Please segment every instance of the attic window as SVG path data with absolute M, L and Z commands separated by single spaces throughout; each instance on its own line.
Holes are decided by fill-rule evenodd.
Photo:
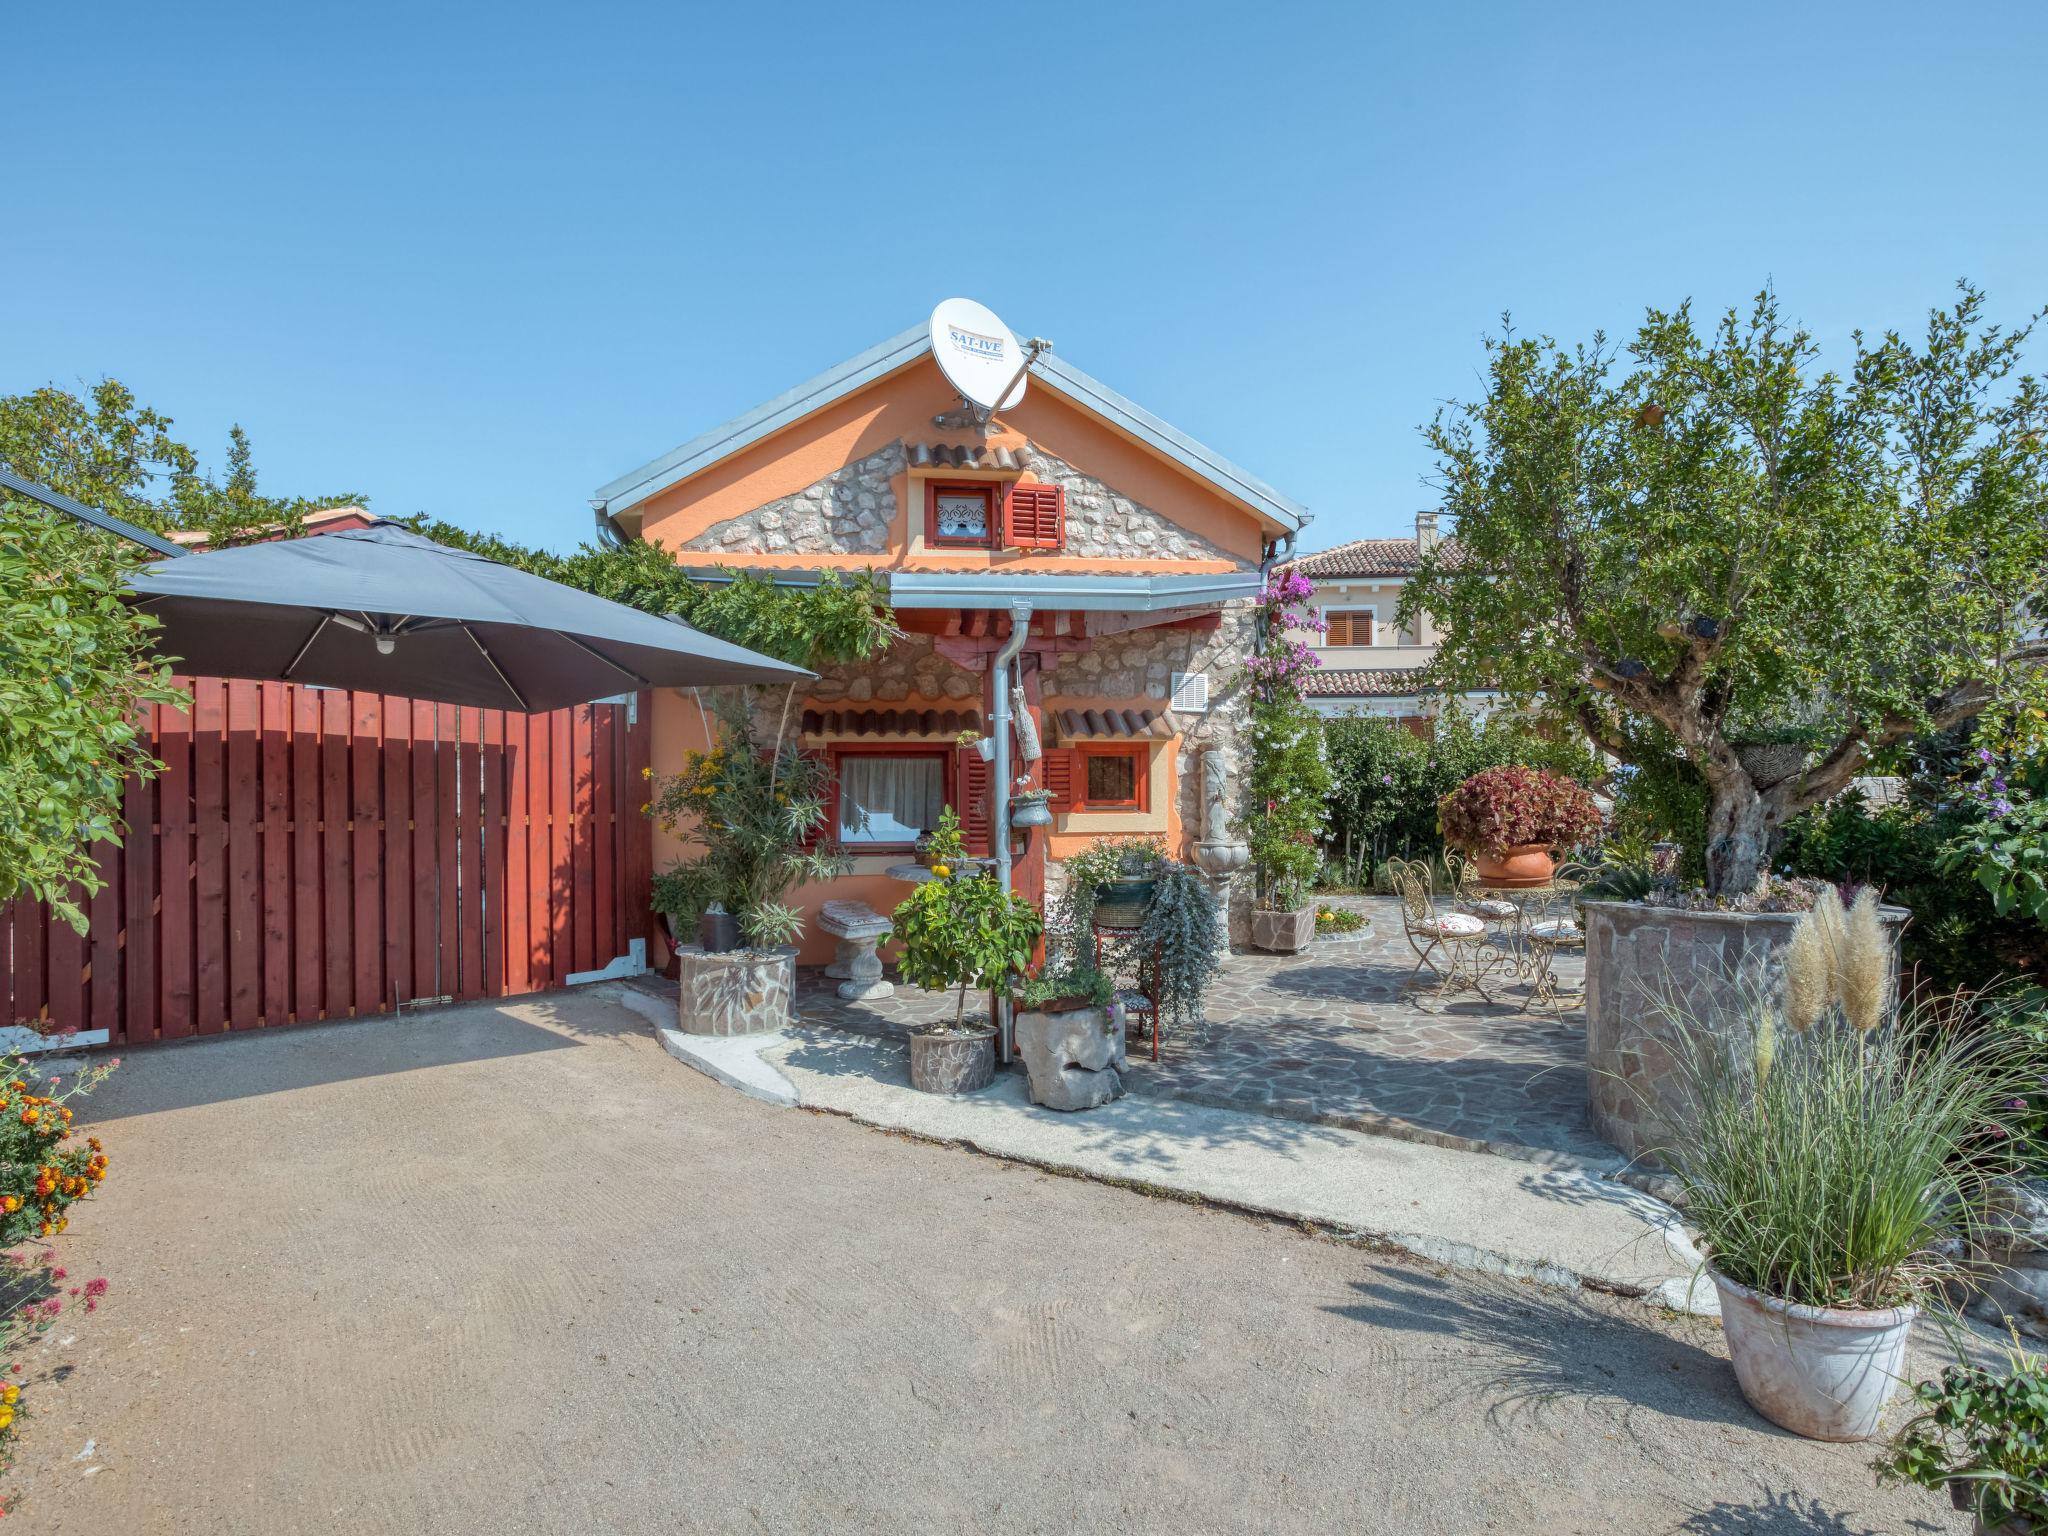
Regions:
M 996 486 L 989 484 L 950 484 L 934 481 L 927 484 L 926 544 L 933 547 L 988 548 L 996 521 Z

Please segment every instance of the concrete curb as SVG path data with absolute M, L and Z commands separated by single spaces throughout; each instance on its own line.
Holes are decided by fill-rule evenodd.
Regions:
M 901 1046 L 872 1039 L 790 1030 L 764 1047 L 793 1083 L 800 1107 L 1058 1172 L 1316 1227 L 1337 1236 L 1401 1250 L 1432 1263 L 1565 1289 L 1585 1287 L 1682 1312 L 1713 1315 L 1715 1296 L 1673 1210 L 1641 1192 L 1577 1169 L 1548 1168 L 1339 1127 L 1320 1127 L 1306 1142 L 1275 1132 L 1272 1117 L 1133 1095 L 1086 1114 L 1064 1115 L 1031 1107 L 1021 1074 L 1005 1072 L 978 1094 L 949 1099 L 914 1093 L 904 1079 Z
M 765 1050 L 783 1044 L 787 1037 L 780 1033 L 719 1037 L 685 1034 L 674 1026 L 674 1004 L 654 992 L 635 987 L 620 987 L 614 995 L 623 1006 L 651 1022 L 665 1051 L 678 1061 L 747 1096 L 777 1107 L 797 1107 L 799 1100 L 793 1083 L 762 1057 Z

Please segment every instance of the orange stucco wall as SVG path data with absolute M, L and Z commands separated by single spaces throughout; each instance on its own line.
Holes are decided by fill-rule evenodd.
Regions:
M 936 427 L 933 418 L 956 409 L 959 402 L 928 355 L 647 501 L 622 520 L 685 561 L 769 568 L 870 567 L 932 571 L 1101 571 L 1109 562 L 1102 557 L 1072 557 L 1015 551 L 924 551 L 921 477 L 906 472 L 893 477 L 896 512 L 883 553 L 684 551 L 683 545 L 712 527 L 809 487 L 893 442 L 983 444 L 1016 448 L 1028 441 L 1206 540 L 1230 558 L 1115 560 L 1115 569 L 1136 574 L 1224 573 L 1259 561 L 1267 528 L 1259 515 L 1035 380 L 1019 408 L 1001 414 L 1003 430 L 990 437 Z M 1158 835 L 1177 857 L 1182 850 L 1179 773 L 1180 737 L 1157 743 L 1150 812 L 1060 814 L 1045 841 L 1049 859 L 1063 861 L 1104 835 Z M 861 900 L 885 914 L 911 889 L 880 872 L 900 856 L 863 856 L 851 875 L 793 892 L 791 903 L 807 915 L 800 957 L 807 965 L 831 960 L 836 943 L 815 924 L 825 899 Z M 686 751 L 710 745 L 698 705 L 684 694 L 657 693 L 652 712 L 652 761 L 656 774 L 674 773 Z M 1112 698 L 1076 693 L 1072 676 L 1044 702 L 1050 705 L 1164 709 L 1160 697 Z M 655 868 L 663 868 L 688 850 L 685 839 L 655 828 Z M 876 700 L 876 708 L 988 706 L 977 690 L 976 699 Z M 1006 478 L 947 471 L 945 479 Z M 844 701 L 819 701 L 819 708 L 847 707 Z
M 1022 404 L 999 418 L 1006 430 L 990 436 L 935 427 L 932 418 L 957 408 L 958 400 L 928 355 L 719 463 L 633 508 L 641 535 L 675 550 L 713 526 L 804 489 L 894 441 L 1019 447 L 1027 440 L 1107 483 L 1246 563 L 1260 559 L 1263 528 L 1258 515 L 1034 380 Z M 776 555 L 704 552 L 703 560 L 766 566 L 835 566 L 963 570 L 990 569 L 1048 571 L 1101 568 L 1101 560 L 994 551 L 910 552 L 913 528 L 921 534 L 923 513 L 908 472 L 893 477 L 897 508 L 885 553 Z M 1230 570 L 1230 562 L 1214 560 L 1117 562 L 1132 571 L 1191 574 Z M 947 478 L 985 478 L 969 472 Z

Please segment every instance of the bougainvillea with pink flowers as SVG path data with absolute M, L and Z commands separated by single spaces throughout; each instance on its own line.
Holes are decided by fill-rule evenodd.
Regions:
M 1303 679 L 1321 662 L 1307 645 L 1291 636 L 1290 631 L 1321 632 L 1324 623 L 1308 605 L 1314 587 L 1304 576 L 1290 571 L 1274 573 L 1258 597 L 1259 646 L 1247 665 L 1253 696 L 1246 732 L 1252 757 L 1247 777 L 1245 824 L 1255 883 L 1255 904 L 1265 910 L 1298 911 L 1308 904 L 1310 887 L 1320 862 L 1319 839 L 1325 820 L 1330 778 L 1320 719 L 1303 698 Z

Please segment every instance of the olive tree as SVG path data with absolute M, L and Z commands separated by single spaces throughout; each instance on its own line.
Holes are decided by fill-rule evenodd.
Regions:
M 1446 688 L 1495 687 L 1582 728 L 1595 744 L 1628 764 L 1689 763 L 1708 792 L 1707 885 L 1715 893 L 1742 893 L 1758 882 L 1785 822 L 1840 790 L 1886 746 L 1993 709 L 2038 709 L 2043 695 L 2040 628 L 2048 560 L 2048 428 L 2040 384 L 2020 369 L 2032 320 L 2009 332 L 1985 321 L 1982 295 L 1965 283 L 1952 307 L 1931 312 L 1923 341 L 1856 333 L 1842 371 L 1824 370 L 1810 333 L 1786 322 L 1772 292 L 1704 327 L 1689 308 L 1650 312 L 1630 343 L 1570 346 L 1506 333 L 1486 342 L 1487 390 L 1479 400 L 1446 404 L 1427 429 L 1455 536 L 1428 550 L 1403 599 L 1402 622 L 1426 610 L 1445 628 L 1435 670 Z M 1751 743 L 1804 743 L 1791 768 L 1765 771 Z

